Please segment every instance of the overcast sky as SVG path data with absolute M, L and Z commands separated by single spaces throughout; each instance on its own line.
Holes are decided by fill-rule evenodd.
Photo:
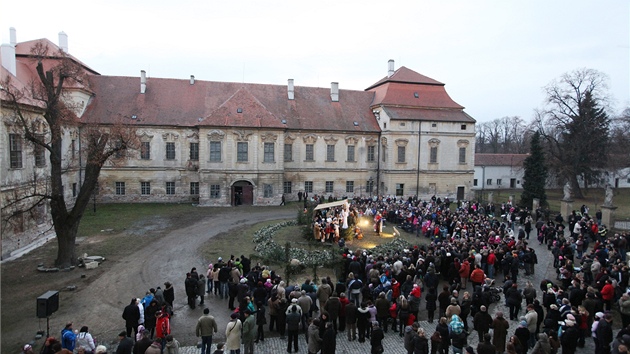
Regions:
M 284 85 L 292 77 L 296 86 L 329 87 L 331 81 L 338 81 L 341 89 L 363 90 L 386 75 L 388 59 L 394 59 L 396 68 L 403 66 L 444 83 L 451 97 L 466 108 L 466 112 L 480 122 L 508 116 L 519 116 L 529 122 L 535 109 L 542 106 L 544 99 L 542 87 L 562 74 L 580 68 L 592 68 L 607 74 L 615 113 L 630 105 L 630 2 L 626 0 L 588 0 L 454 1 L 440 0 L 390 1 L 346 0 L 290 1 L 134 0 L 78 1 L 31 0 L 27 1 L 4 1 L 0 13 L 0 31 L 3 43 L 9 43 L 9 27 L 16 27 L 18 42 L 45 37 L 58 44 L 58 32 L 63 31 L 69 36 L 69 52 L 103 75 L 136 76 L 144 69 L 149 76 L 188 79 L 192 74 L 199 80 L 278 84 Z

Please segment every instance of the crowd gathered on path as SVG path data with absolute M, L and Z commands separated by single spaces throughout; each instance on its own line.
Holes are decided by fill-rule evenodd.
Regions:
M 567 216 L 551 216 L 541 209 L 531 211 L 506 202 L 499 205 L 461 202 L 451 208 L 450 201 L 434 197 L 427 201 L 391 197 L 359 199 L 315 212 L 313 224 L 314 239 L 338 243 L 344 266 L 337 279 L 305 280 L 299 284 L 287 284 L 272 268 L 252 262 L 245 256 L 216 259 L 203 273 L 192 267 L 184 282 L 188 306 L 205 308 L 194 330 L 202 354 L 211 353 L 214 336 L 226 340 L 217 344 L 215 353 L 250 354 L 270 335 L 286 340 L 286 352 L 335 353 L 338 340 L 370 344 L 371 353 L 387 353 L 383 340 L 387 332 L 392 331 L 400 337 L 400 345 L 410 354 L 478 353 L 483 354 L 572 354 L 593 340 L 596 353 L 626 353 L 630 345 L 630 296 L 627 289 L 630 276 L 626 255 L 630 237 L 628 233 L 609 234 L 598 211 L 592 218 L 586 205 Z M 125 330 L 121 332 L 117 353 L 178 353 L 179 344 L 169 332 L 174 298 L 173 285 L 166 282 L 163 288 L 150 289 L 143 299 L 133 298 L 123 311 Z M 399 226 L 419 237 L 418 245 L 377 255 L 368 249 L 349 249 L 339 236 L 347 229 L 357 234 L 359 221 L 366 218 L 372 221 L 375 232 L 381 232 L 385 223 Z M 58 340 L 48 338 L 44 353 L 56 353 L 63 349 L 85 353 L 98 353 L 86 327 L 77 333 L 69 323 Z M 535 242 L 552 257 L 557 277 L 535 284 L 522 278 L 535 273 L 539 256 L 529 242 Z M 219 329 L 211 311 L 221 301 L 232 311 L 225 329 Z M 467 341 L 477 331 L 478 345 L 474 349 Z M 298 337 L 303 334 L 308 348 L 298 348 Z M 509 312 L 491 310 L 500 302 Z M 622 320 L 614 325 L 619 331 L 613 336 L 613 318 Z M 427 332 L 427 324 L 434 324 L 436 329 Z M 213 304 L 206 308 L 204 299 Z

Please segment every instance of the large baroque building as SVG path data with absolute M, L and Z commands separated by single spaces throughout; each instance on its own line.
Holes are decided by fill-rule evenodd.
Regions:
M 81 183 L 81 125 L 110 125 L 122 122 L 135 127 L 140 149 L 108 165 L 101 171 L 97 198 L 99 202 L 190 202 L 205 206 L 230 206 L 239 204 L 278 205 L 283 195 L 288 200 L 296 200 L 298 191 L 339 198 L 360 196 L 385 195 L 430 197 L 435 194 L 458 200 L 471 197 L 474 169 L 475 121 L 447 94 L 444 84 L 405 67 L 395 68 L 393 59 L 388 62 L 387 75 L 363 91 L 339 89 L 339 83 L 332 82 L 330 88 L 302 87 L 289 78 L 287 85 L 250 84 L 196 80 L 193 76 L 182 80 L 147 77 L 143 70 L 139 77 L 103 76 L 68 54 L 90 74 L 89 85 L 69 88 L 71 99 L 81 107 L 79 126 L 68 126 L 65 132 L 69 172 L 65 175 L 66 195 L 71 197 Z M 11 113 L 3 107 L 0 145 L 3 201 L 32 175 L 33 169 L 46 169 L 36 149 L 23 143 L 18 147 L 19 133 L 10 130 Z M 68 53 L 67 36 L 61 32 L 59 47 L 45 38 L 17 44 L 13 29 L 11 43 L 2 45 L 2 77 L 25 85 L 34 78 L 34 64 L 29 55 L 32 46 L 39 42 Z M 22 227 L 3 228 L 3 255 L 16 248 L 16 240 L 33 230 L 34 223 L 24 219 Z M 32 106 L 33 119 L 37 119 L 37 105 Z M 47 211 L 42 202 L 42 214 Z

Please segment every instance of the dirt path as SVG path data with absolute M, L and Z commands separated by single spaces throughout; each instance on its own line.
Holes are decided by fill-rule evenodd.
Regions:
M 295 214 L 295 209 L 242 207 L 240 208 L 217 209 L 209 216 L 189 225 L 185 225 L 160 237 L 150 239 L 140 250 L 113 263 L 108 265 L 109 269 L 88 285 L 71 293 L 65 292 L 61 294 L 64 306 L 50 318 L 50 333 L 56 336 L 66 322 L 72 321 L 77 329 L 84 325 L 88 325 L 92 334 L 102 343 L 108 344 L 115 340 L 117 333 L 124 329 L 124 322 L 121 317 L 123 308 L 128 305 L 132 297 L 142 297 L 149 288 L 160 286 L 166 281 L 173 283 L 175 288 L 175 315 L 172 320 L 172 333 L 184 345 L 192 345 L 197 342 L 194 333 L 194 327 L 203 310 L 199 307 L 191 311 L 186 305 L 184 286 L 185 274 L 194 266 L 201 272 L 205 272 L 207 261 L 201 258 L 198 251 L 201 245 L 211 240 L 214 236 L 226 232 L 237 232 L 245 226 L 269 220 L 293 218 Z M 10 343 L 11 347 L 31 341 L 38 328 L 36 321 L 26 321 L 15 318 L 16 327 L 2 334 L 3 352 L 8 348 L 4 346 Z M 220 329 L 225 327 L 229 314 L 226 301 L 210 299 L 205 302 L 217 319 Z M 139 242 L 130 237 L 127 242 Z M 14 321 L 3 316 L 3 321 Z M 25 314 L 30 319 L 32 314 Z M 42 326 L 45 330 L 45 319 Z

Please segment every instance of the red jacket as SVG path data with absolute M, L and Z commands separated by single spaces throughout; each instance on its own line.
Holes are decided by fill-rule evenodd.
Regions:
M 459 274 L 461 278 L 468 278 L 470 274 L 470 263 L 466 260 L 465 260 L 459 269 Z
M 170 328 L 170 323 L 168 314 L 164 314 L 164 315 L 158 318 L 157 317 L 156 328 L 156 337 L 159 338 L 164 338 L 169 334 L 171 333 Z
M 485 278 L 485 274 L 481 268 L 477 268 L 471 273 L 470 278 L 470 279 L 472 282 L 479 283 L 483 282 Z
M 608 283 L 604 285 L 601 291 L 601 295 L 603 300 L 605 300 L 609 301 L 613 299 L 615 291 L 614 292 L 614 287 L 612 286 L 613 285 Z

